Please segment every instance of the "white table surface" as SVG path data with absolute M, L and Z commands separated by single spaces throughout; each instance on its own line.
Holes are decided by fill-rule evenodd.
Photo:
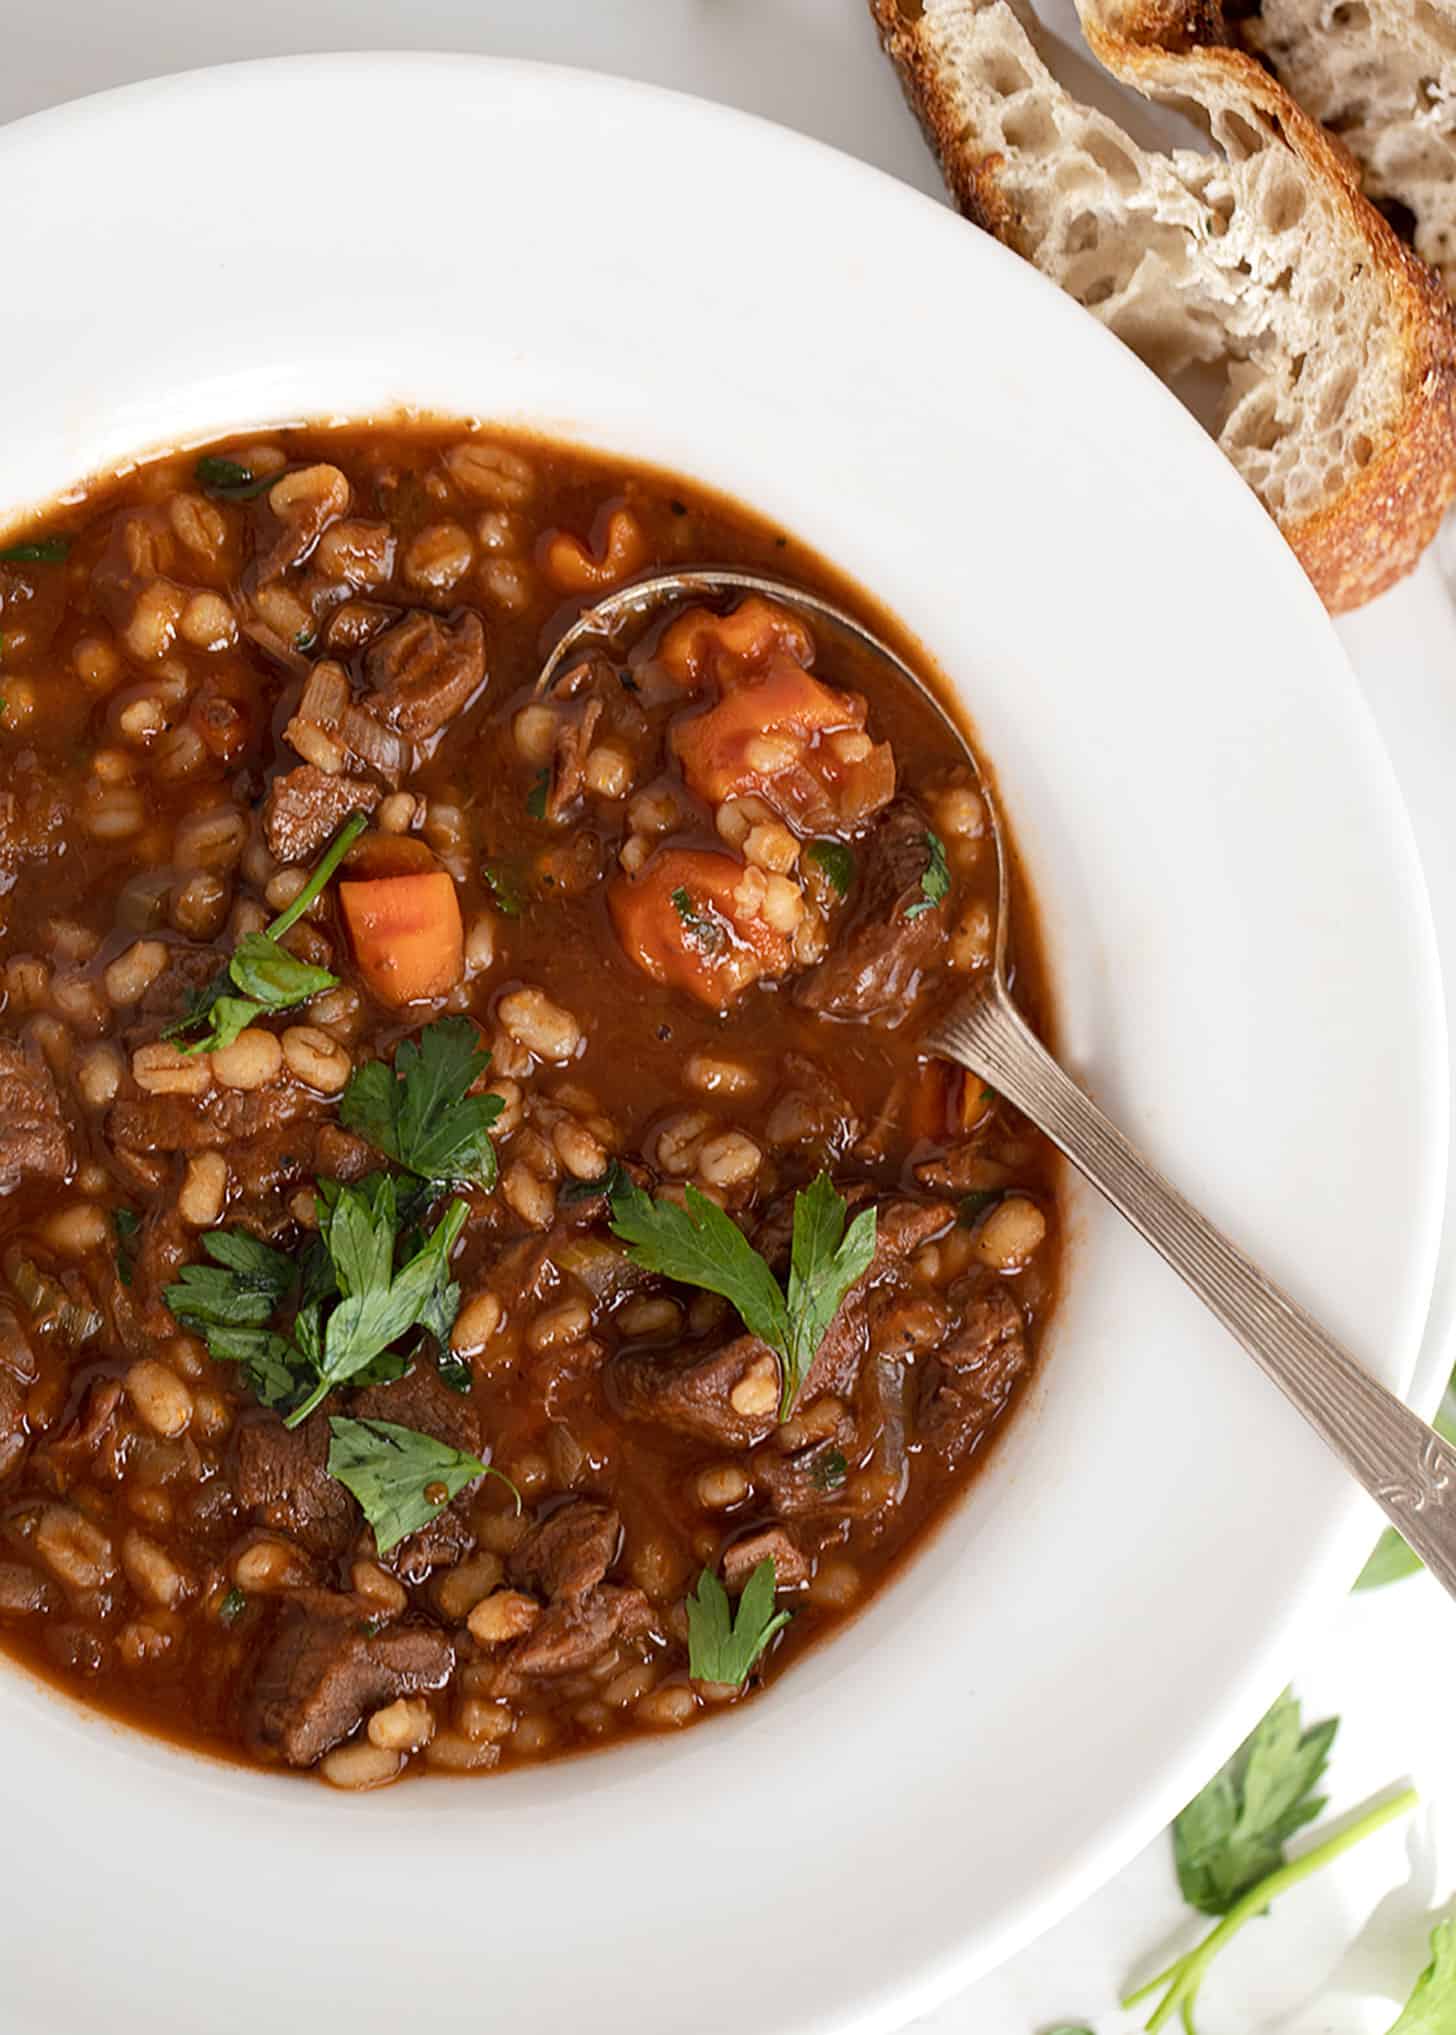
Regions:
M 10 0 L 0 65 L 0 121 L 146 75 L 259 56 L 372 47 L 468 50 L 598 67 L 732 103 L 842 147 L 937 196 L 940 182 L 877 47 L 861 0 L 161 0 L 76 0 L 64 7 L 24 7 Z M 1451 1691 L 1456 1688 L 1456 1614 L 1424 1575 L 1344 1606 L 1308 1657 L 1289 1666 L 1309 1715 L 1343 1715 L 1330 1786 L 1337 1810 L 1407 1774 L 1420 1784 L 1426 1803 L 1412 1824 L 1384 1834 L 1281 1904 L 1274 1919 L 1252 1926 L 1207 1983 L 1201 2019 L 1207 2035 L 1380 2035 L 1424 1962 L 1431 1918 L 1456 1893 L 1456 1774 Z M 1340 627 L 1396 763 L 1424 854 L 1448 983 L 1456 980 L 1456 614 L 1442 568 L 1456 585 L 1456 530 L 1450 527 L 1416 577 Z M 1086 2020 L 1101 2035 L 1122 2035 L 1139 2023 L 1116 2008 L 1117 1991 L 1131 1973 L 1152 1970 L 1195 1938 L 1172 1881 L 1167 1840 L 1161 1838 L 1090 1902 L 1002 1969 L 920 2025 L 938 2035 L 1029 2035 L 1057 2020 Z M 1441 1277 L 1446 1321 L 1456 1292 L 1456 1251 L 1449 1248 Z M 1069 20 L 1069 0 L 1048 0 L 1047 12 L 1060 28 Z M 7 2027 L 0 2003 L 0 2035 L 43 2035 Z

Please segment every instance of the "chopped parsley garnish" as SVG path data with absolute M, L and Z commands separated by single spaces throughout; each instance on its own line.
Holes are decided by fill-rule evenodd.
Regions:
M 722 924 L 714 917 L 700 910 L 685 887 L 680 886 L 671 893 L 671 900 L 684 929 L 686 940 L 704 952 L 715 952 L 723 945 L 725 934 Z
M 366 814 L 356 813 L 344 823 L 293 902 L 261 933 L 247 934 L 238 944 L 226 967 L 202 990 L 194 994 L 182 1016 L 163 1029 L 162 1038 L 178 1039 L 202 1027 L 201 1035 L 180 1048 L 184 1052 L 214 1051 L 230 1045 L 255 1018 L 291 1008 L 338 984 L 335 975 L 297 960 L 278 943 L 322 892 L 350 846 L 368 824 Z
M 562 1187 L 558 1195 L 558 1204 L 571 1206 L 603 1196 L 609 1197 L 632 1184 L 631 1177 L 618 1159 L 612 1158 L 603 1174 L 595 1180 L 573 1180 Z
M 1179 1886 L 1187 1903 L 1204 1913 L 1222 1917 L 1249 1888 L 1284 1863 L 1284 1842 L 1322 1812 L 1326 1798 L 1314 1792 L 1325 1770 L 1339 1720 L 1329 1720 L 1302 1730 L 1299 1702 L 1284 1693 L 1236 1753 L 1176 1818 L 1172 1831 Z
M 332 1417 L 327 1470 L 356 1497 L 373 1531 L 381 1555 L 427 1524 L 474 1479 L 487 1474 L 499 1477 L 515 1492 L 515 1487 L 499 1470 L 472 1454 L 455 1449 L 429 1435 L 386 1421 Z
M 188 1265 L 163 1296 L 178 1320 L 202 1334 L 214 1359 L 238 1364 L 260 1402 L 287 1412 L 287 1425 L 296 1426 L 339 1384 L 374 1382 L 403 1375 L 408 1361 L 390 1348 L 414 1327 L 424 1327 L 444 1350 L 460 1303 L 460 1287 L 450 1278 L 450 1254 L 468 1215 L 465 1203 L 455 1199 L 423 1242 L 404 1232 L 394 1178 L 375 1173 L 356 1185 L 327 1180 L 318 1182 L 320 1231 L 331 1275 L 324 1281 L 306 1255 L 297 1260 L 239 1230 L 216 1230 L 202 1239 L 210 1265 Z M 292 1320 L 278 1320 L 292 1305 Z M 305 1298 L 304 1279 L 314 1290 Z
M 812 1483 L 817 1490 L 826 1493 L 840 1488 L 846 1481 L 848 1470 L 847 1460 L 841 1449 L 830 1447 L 819 1452 L 813 1459 L 810 1473 Z
M 719 1294 L 736 1308 L 747 1329 L 778 1355 L 782 1380 L 780 1418 L 788 1419 L 801 1382 L 848 1291 L 868 1268 L 876 1242 L 876 1211 L 864 1209 L 846 1229 L 847 1204 L 822 1172 L 808 1189 L 795 1195 L 789 1280 L 786 1294 L 769 1266 L 725 1212 L 692 1186 L 685 1188 L 686 1207 L 653 1198 L 626 1178 L 611 1189 L 611 1227 L 629 1246 L 629 1258 L 644 1269 Z
M 234 1586 L 228 1590 L 218 1607 L 218 1619 L 226 1625 L 234 1624 L 247 1608 L 247 1597 L 240 1587 Z
M 986 1209 L 1001 1198 L 1000 1191 L 995 1189 L 972 1190 L 963 1196 L 958 1205 L 958 1221 L 961 1226 L 968 1227 L 974 1226 Z
M 938 835 L 927 830 L 924 838 L 928 851 L 927 865 L 921 879 L 921 898 L 905 909 L 904 917 L 909 921 L 943 902 L 949 893 L 950 877 L 943 843 Z
M 846 844 L 828 838 L 810 840 L 805 850 L 807 858 L 821 868 L 832 886 L 841 899 L 847 896 L 855 877 L 857 863 L 853 852 Z
M 340 1101 L 340 1121 L 406 1170 L 426 1181 L 445 1184 L 461 1181 L 490 1189 L 496 1178 L 495 1154 L 488 1132 L 504 1105 L 496 1093 L 471 1093 L 489 1068 L 490 1054 L 480 1048 L 480 1032 L 467 1017 L 457 1016 L 439 1019 L 420 1032 L 418 1042 L 406 1041 L 399 1046 L 392 1066 L 382 1061 L 369 1062 L 354 1071 Z
M 537 820 L 545 820 L 550 784 L 550 771 L 543 768 L 537 773 L 527 794 L 525 803 L 527 812 L 530 817 Z
M 792 1614 L 786 1609 L 775 1609 L 776 1567 L 771 1555 L 756 1565 L 739 1599 L 735 1617 L 726 1590 L 716 1574 L 706 1568 L 699 1577 L 696 1593 L 686 1597 L 689 1645 L 689 1673 L 695 1680 L 741 1687 L 775 1635 L 791 1622 Z
M 68 556 L 72 540 L 66 536 L 56 536 L 38 540 L 24 541 L 0 550 L 0 562 L 56 564 L 63 563 Z
M 460 1358 L 448 1353 L 442 1353 L 437 1360 L 436 1369 L 442 1383 L 449 1389 L 463 1396 L 468 1395 L 472 1389 L 473 1375 L 470 1365 Z
M 504 915 L 513 918 L 521 916 L 525 908 L 526 899 L 520 884 L 512 870 L 501 861 L 486 861 L 481 866 L 481 873 L 491 891 L 497 907 Z
M 216 455 L 206 455 L 197 461 L 194 472 L 198 484 L 208 493 L 225 500 L 244 501 L 252 499 L 269 489 L 280 476 L 279 470 L 258 476 L 245 464 L 233 459 Z
M 304 627 L 297 631 L 293 640 L 293 648 L 300 653 L 306 653 L 314 647 L 317 641 L 317 632 L 312 629 Z
M 124 1207 L 116 1207 L 111 1210 L 112 1226 L 117 1239 L 116 1260 L 118 1278 L 124 1287 L 131 1286 L 135 1265 L 135 1246 L 142 1224 L 142 1219 L 135 1211 Z

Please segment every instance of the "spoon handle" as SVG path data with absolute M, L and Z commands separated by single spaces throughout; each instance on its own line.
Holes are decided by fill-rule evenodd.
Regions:
M 1165 1259 L 1274 1381 L 1378 1504 L 1450 1595 L 1456 1596 L 1456 1450 L 1375 1379 L 1146 1161 L 1046 1052 L 998 983 L 950 1012 L 928 1044 L 986 1080 L 1049 1138 Z

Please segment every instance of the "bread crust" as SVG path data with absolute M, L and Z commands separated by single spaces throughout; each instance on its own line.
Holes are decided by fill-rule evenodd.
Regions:
M 1111 73 L 1152 98 L 1238 96 L 1271 120 L 1289 147 L 1324 185 L 1369 250 L 1390 301 L 1403 392 L 1399 410 L 1366 466 L 1352 473 L 1339 496 L 1313 513 L 1279 522 L 1325 605 L 1334 613 L 1364 604 L 1410 571 L 1434 535 L 1446 506 L 1456 493 L 1456 320 L 1439 277 L 1405 245 L 1359 190 L 1357 172 L 1344 151 L 1252 56 L 1226 42 L 1227 26 L 1218 0 L 1082 0 L 1083 28 L 1092 51 Z M 946 82 L 917 34 L 918 12 L 896 0 L 868 0 L 884 47 L 935 152 L 954 200 L 965 214 L 1029 259 L 1034 253 L 1015 208 L 998 182 L 1001 154 L 974 154 L 960 130 Z

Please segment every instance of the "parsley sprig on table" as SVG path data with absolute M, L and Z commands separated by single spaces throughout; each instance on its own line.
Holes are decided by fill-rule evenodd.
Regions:
M 1226 1915 L 1239 1897 L 1284 1862 L 1284 1844 L 1296 1831 L 1318 1818 L 1326 1798 L 1314 1792 L 1325 1770 L 1338 1725 L 1336 1718 L 1302 1729 L 1299 1702 L 1286 1691 L 1238 1751 L 1177 1817 L 1172 1830 L 1179 1886 L 1187 1903 L 1212 1917 Z
M 777 1633 L 791 1622 L 791 1611 L 775 1608 L 776 1564 L 769 1555 L 754 1568 L 742 1592 L 735 1616 L 723 1584 L 713 1571 L 705 1569 L 699 1577 L 696 1593 L 686 1597 L 689 1645 L 689 1672 L 697 1680 L 740 1687 Z
M 424 1180 L 439 1183 L 467 1182 L 489 1189 L 496 1179 L 496 1158 L 488 1132 L 504 1106 L 499 1094 L 472 1092 L 489 1067 L 490 1055 L 480 1047 L 478 1028 L 465 1016 L 439 1019 L 421 1032 L 418 1042 L 402 1042 L 392 1065 L 376 1060 L 355 1070 L 340 1100 L 340 1121 L 400 1166 Z
M 785 1293 L 768 1264 L 724 1211 L 690 1185 L 685 1191 L 685 1208 L 668 1199 L 655 1200 L 623 1173 L 610 1187 L 611 1228 L 630 1246 L 628 1256 L 645 1270 L 719 1294 L 736 1308 L 746 1328 L 778 1355 L 782 1381 L 780 1419 L 788 1419 L 800 1385 L 847 1292 L 869 1267 L 876 1242 L 876 1211 L 864 1209 L 846 1229 L 847 1204 L 822 1172 L 808 1189 L 795 1195 L 789 1280 Z
M 162 1031 L 163 1039 L 180 1039 L 202 1028 L 181 1050 L 187 1053 L 220 1050 L 234 1042 L 241 1031 L 257 1017 L 289 1009 L 337 985 L 337 978 L 325 970 L 299 961 L 278 943 L 322 892 L 353 842 L 368 824 L 366 815 L 358 812 L 345 821 L 292 903 L 262 932 L 243 936 L 226 965 L 208 986 L 193 995 L 183 1015 Z
M 203 1336 L 214 1359 L 238 1364 L 261 1403 L 286 1411 L 286 1425 L 297 1426 L 337 1387 L 402 1375 L 408 1361 L 391 1350 L 413 1327 L 424 1328 L 445 1348 L 460 1301 L 460 1287 L 450 1278 L 450 1253 L 465 1223 L 467 1204 L 455 1199 L 423 1241 L 403 1231 L 396 1185 L 393 1177 L 377 1173 L 356 1184 L 318 1182 L 321 1254 L 304 1253 L 298 1262 L 240 1230 L 213 1231 L 202 1240 L 211 1265 L 189 1265 L 164 1295 L 174 1315 Z M 292 1306 L 292 1320 L 276 1320 Z

